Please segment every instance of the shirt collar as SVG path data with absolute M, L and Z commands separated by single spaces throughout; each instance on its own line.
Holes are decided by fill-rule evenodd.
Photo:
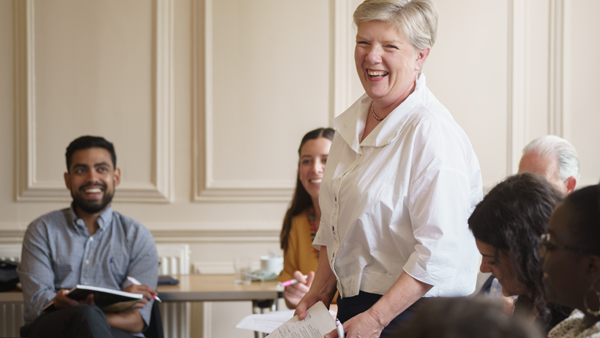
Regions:
M 366 146 L 381 147 L 387 145 L 393 141 L 399 133 L 409 117 L 409 113 L 415 109 L 424 99 L 427 91 L 426 86 L 426 79 L 424 74 L 420 74 L 416 82 L 415 90 L 397 107 L 387 116 L 385 120 L 379 123 L 371 133 L 360 143 L 359 139 L 363 132 L 372 100 L 365 94 L 358 100 L 345 112 L 333 120 L 333 125 L 351 149 L 360 154 L 362 153 L 361 147 Z
M 99 229 L 103 229 L 108 226 L 112 223 L 113 212 L 112 211 L 112 206 L 109 206 L 105 211 L 101 213 L 97 220 L 98 226 L 99 224 Z M 69 210 L 70 212 L 70 217 L 75 227 L 85 228 L 85 224 L 82 219 L 81 219 L 76 215 L 74 206 L 72 203 Z

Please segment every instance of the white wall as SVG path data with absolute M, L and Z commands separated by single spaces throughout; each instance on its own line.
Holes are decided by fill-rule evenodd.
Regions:
M 191 245 L 194 268 L 203 273 L 231 272 L 231 258 L 242 254 L 257 258 L 268 251 L 278 252 L 278 236 L 281 220 L 292 193 L 299 140 L 307 130 L 326 125 L 363 93 L 353 63 L 354 33 L 350 17 L 359 0 L 177 0 L 80 2 L 73 0 L 0 0 L 0 151 L 0 243 L 19 243 L 27 224 L 39 215 L 68 205 L 69 193 L 63 188 L 64 150 L 71 140 L 83 134 L 103 135 L 115 144 L 123 178 L 113 207 L 145 224 L 153 233 L 157 242 L 186 242 Z M 424 68 L 431 91 L 445 104 L 470 137 L 481 164 L 485 187 L 489 187 L 516 170 L 521 148 L 533 138 L 550 133 L 565 137 L 579 150 L 582 167 L 582 184 L 596 184 L 600 175 L 598 114 L 594 99 L 600 88 L 596 78 L 600 71 L 600 47 L 593 43 L 600 37 L 600 25 L 592 14 L 600 11 L 600 2 L 593 0 L 539 0 L 521 1 L 437 0 L 440 16 L 438 39 Z M 211 324 L 204 326 L 205 335 L 215 337 L 246 335 L 228 325 L 250 311 L 250 305 L 213 305 Z

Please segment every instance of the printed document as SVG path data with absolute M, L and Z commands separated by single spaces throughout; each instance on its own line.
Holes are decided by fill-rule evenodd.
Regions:
M 323 303 L 319 301 L 308 310 L 305 319 L 300 321 L 297 315 L 277 328 L 269 336 L 269 338 L 321 338 L 326 334 L 336 329 L 335 321 Z

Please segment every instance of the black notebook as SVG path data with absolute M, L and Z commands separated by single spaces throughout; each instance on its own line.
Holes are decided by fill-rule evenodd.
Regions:
M 176 285 L 179 284 L 179 280 L 178 280 L 166 275 L 161 275 L 159 276 L 158 277 L 158 286 L 172 285 Z
M 143 294 L 132 293 L 104 288 L 84 285 L 78 285 L 71 289 L 67 295 L 67 297 L 77 300 L 83 300 L 87 298 L 89 294 L 94 294 L 94 303 L 104 312 L 120 312 L 134 305 L 143 299 Z M 56 309 L 52 300 L 42 308 L 42 311 L 50 312 Z

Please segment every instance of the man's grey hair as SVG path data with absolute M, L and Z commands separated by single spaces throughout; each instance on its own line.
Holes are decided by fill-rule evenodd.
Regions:
M 543 156 L 547 156 L 555 158 L 558 162 L 558 171 L 557 175 L 559 180 L 563 181 L 572 176 L 576 178 L 580 176 L 579 162 L 576 149 L 566 140 L 557 136 L 551 135 L 546 135 L 530 142 L 523 150 L 523 155 L 532 153 L 536 153 Z

